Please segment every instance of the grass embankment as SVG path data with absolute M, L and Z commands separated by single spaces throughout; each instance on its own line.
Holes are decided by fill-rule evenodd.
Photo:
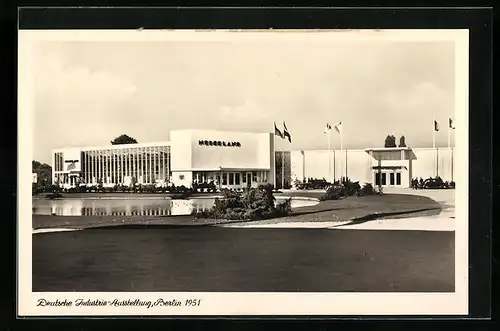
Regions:
M 375 217 L 409 217 L 439 214 L 441 209 L 439 204 L 430 198 L 418 196 L 399 194 L 386 194 L 361 197 L 349 197 L 344 199 L 323 201 L 316 205 L 293 209 L 290 215 L 286 217 L 247 223 L 252 224 L 261 224 L 291 222 L 323 222 L 360 220 L 360 222 Z M 91 227 L 128 225 L 158 225 L 185 226 L 208 225 L 240 222 L 242 221 L 232 221 L 201 219 L 195 219 L 192 215 L 180 216 L 170 216 L 164 217 L 152 216 L 56 216 L 33 215 L 33 229 L 48 228 L 75 228 L 79 229 Z M 298 192 L 281 193 L 275 196 L 298 196 L 316 198 L 321 196 L 322 192 Z

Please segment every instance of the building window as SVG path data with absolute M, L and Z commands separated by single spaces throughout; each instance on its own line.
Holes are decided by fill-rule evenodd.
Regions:
M 235 183 L 236 185 L 240 185 L 240 173 L 235 173 Z
M 382 173 L 382 185 L 386 185 L 386 173 Z
M 246 183 L 246 176 L 243 172 L 242 178 L 242 182 L 245 183 Z
M 379 186 L 380 184 L 380 174 L 379 172 L 375 172 L 375 185 Z
M 254 171 L 252 174 L 253 178 L 253 182 L 257 182 L 257 172 Z
M 222 185 L 227 185 L 227 173 L 223 173 L 222 176 Z
M 234 185 L 234 173 L 229 173 L 229 185 Z
M 394 174 L 392 171 L 390 174 L 390 185 L 394 185 L 395 183 L 395 179 Z
M 398 172 L 396 174 L 396 185 L 401 185 L 401 174 L 402 173 Z

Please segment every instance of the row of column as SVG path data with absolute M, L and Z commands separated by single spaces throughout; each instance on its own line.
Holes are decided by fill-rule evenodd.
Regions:
M 83 182 L 89 184 L 98 182 L 101 178 L 104 184 L 124 184 L 125 176 L 136 177 L 136 183 L 153 184 L 153 179 L 160 180 L 167 180 L 169 172 L 169 146 L 155 146 L 153 147 L 144 147 L 127 150 L 129 151 L 117 150 L 103 150 L 83 152 L 82 159 L 82 172 Z
M 57 171 L 63 171 L 64 166 L 63 165 L 63 156 L 61 152 L 56 152 L 58 153 L 54 153 L 54 170 Z

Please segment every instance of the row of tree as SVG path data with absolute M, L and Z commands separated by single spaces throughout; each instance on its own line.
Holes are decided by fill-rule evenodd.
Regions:
M 393 135 L 388 135 L 385 140 L 385 142 L 384 147 L 388 148 L 399 147 L 408 147 L 406 146 L 405 137 L 403 136 L 401 136 L 399 140 L 399 145 L 396 144 L 396 137 Z

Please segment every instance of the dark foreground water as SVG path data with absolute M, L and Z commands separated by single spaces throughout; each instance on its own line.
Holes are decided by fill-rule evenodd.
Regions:
M 90 229 L 72 232 L 49 233 L 33 235 L 33 291 L 227 291 L 334 292 L 365 291 L 438 292 L 454 292 L 454 232 L 418 231 L 296 229 L 254 229 L 203 227 L 153 227 L 140 228 Z

